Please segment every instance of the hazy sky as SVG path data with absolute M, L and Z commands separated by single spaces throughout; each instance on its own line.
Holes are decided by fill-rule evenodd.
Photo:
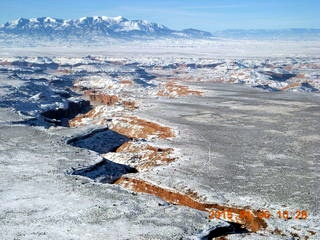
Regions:
M 210 0 L 161 0 L 157 1 L 147 0 L 56 0 L 0 0 L 0 23 L 20 17 L 36 17 L 47 16 L 70 19 L 85 16 L 123 16 L 130 19 L 142 19 L 163 24 L 173 29 L 196 28 L 211 31 L 225 29 L 249 29 L 266 28 L 270 29 L 289 28 L 293 27 L 320 28 L 320 19 L 319 15 L 320 7 L 320 0 Z

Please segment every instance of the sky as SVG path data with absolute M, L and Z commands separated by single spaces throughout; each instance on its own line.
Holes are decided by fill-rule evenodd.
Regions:
M 195 28 L 212 32 L 214 31 L 228 29 L 272 29 L 295 28 L 320 28 L 320 19 L 319 15 L 320 5 L 320 0 L 210 0 L 161 0 L 157 1 L 147 0 L 45 0 L 0 0 L 0 23 L 4 23 L 8 21 L 21 17 L 27 18 L 48 16 L 53 17 L 67 19 L 79 18 L 85 16 L 121 16 L 131 19 L 141 19 L 166 25 L 168 27 L 179 30 L 186 28 Z

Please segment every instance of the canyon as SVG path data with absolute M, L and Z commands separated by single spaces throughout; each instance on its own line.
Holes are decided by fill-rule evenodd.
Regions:
M 83 57 L 1 57 L 0 62 L 1 194 L 1 221 L 3 228 L 0 236 L 21 239 L 51 239 L 59 236 L 63 239 L 86 239 L 93 236 L 97 239 L 113 238 L 118 239 L 241 239 L 316 239 L 319 226 L 318 207 L 319 183 L 319 91 L 320 87 L 318 58 L 264 58 L 246 59 L 142 57 L 136 58 L 109 56 L 87 56 Z M 211 210 L 232 211 L 232 218 L 208 218 Z M 307 210 L 309 216 L 305 219 L 294 219 L 295 211 Z M 290 219 L 277 218 L 277 211 L 290 211 Z M 267 219 L 259 217 L 259 211 L 270 210 L 272 217 Z M 249 213 L 244 217 L 238 217 L 243 210 Z

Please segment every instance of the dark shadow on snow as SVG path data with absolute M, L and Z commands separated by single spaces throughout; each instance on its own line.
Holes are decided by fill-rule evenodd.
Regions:
M 100 154 L 105 153 L 112 152 L 114 151 L 124 143 L 130 140 L 129 138 L 114 131 L 107 128 L 103 128 L 99 129 L 96 129 L 85 134 L 77 136 L 68 140 L 67 141 L 66 143 L 71 145 L 74 146 L 91 150 L 96 152 Z
M 220 237 L 226 236 L 232 234 L 245 234 L 250 232 L 246 229 L 240 224 L 234 223 L 229 222 L 229 226 L 219 227 L 215 227 L 209 230 L 209 234 L 208 234 L 200 239 L 203 240 L 210 240 L 215 238 Z
M 23 68 L 19 70 L 9 70 L 8 85 L 2 86 L 0 87 L 10 93 L 0 98 L 0 108 L 12 108 L 24 116 L 30 118 L 24 121 L 13 122 L 12 124 L 23 124 L 27 125 L 48 127 L 53 126 L 68 126 L 68 121 L 80 113 L 85 113 L 91 109 L 90 102 L 79 98 L 81 96 L 72 90 L 73 82 L 75 76 L 65 75 L 52 79 L 44 74 L 44 76 L 37 78 L 32 77 L 27 74 L 23 75 L 18 74 L 20 70 L 26 70 Z M 17 80 L 22 81 L 22 85 L 18 87 L 12 86 L 10 84 L 10 80 Z M 22 61 L 21 66 L 26 65 Z M 49 67 L 54 69 L 55 65 Z
M 270 80 L 272 80 L 280 82 L 284 82 L 291 78 L 296 76 L 296 74 L 288 73 L 277 73 L 269 71 L 261 71 L 260 73 L 267 75 L 268 75 Z
M 123 175 L 129 173 L 136 173 L 137 171 L 136 169 L 126 165 L 116 163 L 106 159 L 103 159 L 102 161 L 98 163 L 91 166 L 80 169 L 78 169 L 72 172 L 71 175 L 78 175 L 86 177 L 91 179 L 95 181 L 96 182 L 104 183 L 108 183 L 112 184 L 113 183 Z
M 89 101 L 81 100 L 83 101 L 73 102 L 68 102 L 68 106 L 67 108 L 63 108 L 53 109 L 43 112 L 40 114 L 44 119 L 46 122 L 51 123 L 55 125 L 68 127 L 69 125 L 69 120 L 72 119 L 79 114 L 88 112 L 91 108 L 90 103 Z

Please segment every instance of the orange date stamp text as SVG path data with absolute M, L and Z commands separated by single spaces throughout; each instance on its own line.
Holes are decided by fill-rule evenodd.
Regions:
M 271 211 L 267 210 L 257 210 L 254 215 L 259 218 L 262 219 L 268 219 L 273 217 L 276 218 L 287 220 L 292 219 L 300 220 L 304 220 L 308 218 L 308 211 L 306 210 L 296 210 L 292 211 L 286 210 Z M 235 220 L 244 220 L 248 218 L 253 215 L 252 211 L 248 210 L 240 210 L 236 212 L 232 209 L 227 209 L 223 210 L 210 210 L 209 213 L 209 219 L 214 219 Z

